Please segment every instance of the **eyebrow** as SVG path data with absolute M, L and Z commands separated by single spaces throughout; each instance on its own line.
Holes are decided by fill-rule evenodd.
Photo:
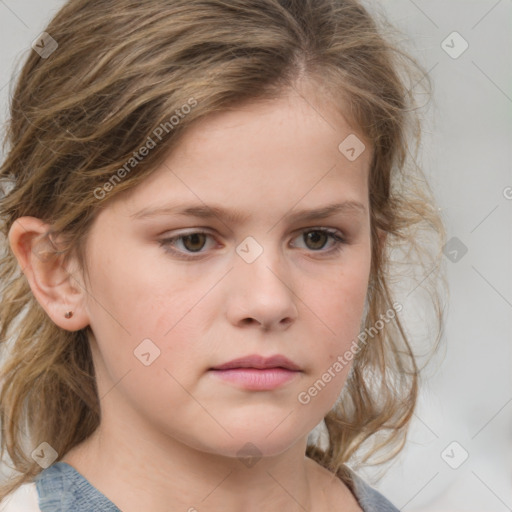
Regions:
M 245 222 L 251 215 L 237 210 L 230 210 L 223 207 L 214 205 L 210 206 L 198 204 L 186 204 L 178 205 L 174 204 L 155 207 L 151 207 L 145 208 L 129 216 L 137 220 L 153 217 L 167 215 L 191 216 L 196 218 L 209 219 L 216 217 L 227 221 L 233 224 Z M 361 202 L 348 200 L 341 203 L 334 203 L 319 208 L 305 209 L 287 214 L 284 218 L 293 221 L 301 220 L 307 221 L 327 218 L 339 213 L 357 214 L 361 215 L 366 213 L 367 209 Z

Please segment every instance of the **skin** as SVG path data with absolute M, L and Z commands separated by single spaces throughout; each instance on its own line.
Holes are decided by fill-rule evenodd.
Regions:
M 370 272 L 371 248 L 368 191 L 368 177 L 371 155 L 369 147 L 354 161 L 349 161 L 337 148 L 350 133 L 365 139 L 340 116 L 334 116 L 327 106 L 293 93 L 280 99 L 252 104 L 211 116 L 189 131 L 180 145 L 143 184 L 110 201 L 94 221 L 86 249 L 89 278 L 84 277 L 74 259 L 66 266 L 38 257 L 38 244 L 50 226 L 33 217 L 18 218 L 9 234 L 10 244 L 38 301 L 57 325 L 72 332 L 90 325 L 94 334 L 90 339 L 99 390 L 102 420 L 96 433 L 62 457 L 125 512 L 145 510 L 234 511 L 361 510 L 345 484 L 305 456 L 307 435 L 334 405 L 351 367 L 347 364 L 306 406 L 297 399 L 346 351 L 359 332 Z M 248 354 L 285 355 L 302 368 L 293 380 L 272 391 L 249 391 L 215 378 L 208 368 Z M 236 208 L 248 216 L 243 223 L 220 218 L 204 219 L 167 214 L 137 220 L 133 215 L 145 208 L 181 202 Z M 364 212 L 344 211 L 325 219 L 289 221 L 286 216 L 299 210 L 319 207 L 348 200 L 361 202 Z M 142 340 L 150 338 L 161 354 L 147 367 L 133 353 Z M 311 228 L 336 228 L 347 242 L 335 253 L 335 241 L 327 235 L 308 241 L 306 235 Z M 249 264 L 235 250 L 250 235 L 264 251 Z M 211 236 L 161 246 L 159 240 L 203 229 Z M 240 457 L 248 441 L 256 447 L 258 455 L 250 465 Z M 195 259 L 185 260 L 165 248 L 191 255 Z M 73 311 L 73 318 L 65 319 L 65 311 Z

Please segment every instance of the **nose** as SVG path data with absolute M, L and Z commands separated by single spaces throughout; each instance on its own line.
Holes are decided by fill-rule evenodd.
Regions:
M 254 259 L 246 258 L 242 250 L 236 257 L 234 267 L 229 276 L 229 288 L 227 306 L 227 314 L 231 324 L 241 327 L 256 326 L 266 331 L 287 329 L 296 320 L 298 313 L 296 304 L 299 299 L 294 290 L 295 284 L 282 259 L 277 248 L 271 248 L 268 243 L 258 251 L 263 251 Z M 254 251 L 254 245 L 249 249 Z

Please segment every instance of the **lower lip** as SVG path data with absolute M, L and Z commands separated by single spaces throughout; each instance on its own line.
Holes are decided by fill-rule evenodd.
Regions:
M 301 372 L 280 368 L 257 369 L 255 368 L 234 368 L 225 370 L 211 370 L 214 375 L 223 380 L 232 383 L 249 390 L 272 390 L 281 386 L 295 378 Z

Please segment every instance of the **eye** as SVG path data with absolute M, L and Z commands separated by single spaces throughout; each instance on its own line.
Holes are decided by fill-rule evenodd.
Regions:
M 301 236 L 307 247 L 313 250 L 313 252 L 331 253 L 335 253 L 341 250 L 346 242 L 338 231 L 325 228 L 314 228 L 302 232 Z M 332 249 L 324 251 L 320 250 L 325 246 L 326 242 L 330 237 L 333 240 Z
M 189 258 L 186 252 L 179 250 L 177 251 L 168 247 L 173 245 L 177 242 L 182 242 L 185 251 L 190 251 L 190 253 L 199 253 L 205 245 L 205 239 L 211 235 L 208 233 L 199 231 L 184 234 L 170 238 L 167 238 L 159 241 L 160 245 L 163 246 L 165 251 L 175 254 L 181 254 L 185 258 Z
M 192 254 L 204 254 L 202 250 L 205 246 L 208 238 L 212 238 L 212 234 L 201 231 L 195 231 L 164 239 L 159 240 L 159 245 L 163 247 L 165 251 L 183 259 L 198 259 Z M 305 231 L 300 235 L 307 245 L 305 249 L 309 248 L 313 252 L 325 254 L 337 253 L 342 249 L 346 242 L 338 231 L 325 228 L 311 228 Z M 331 249 L 321 251 L 329 238 L 334 242 Z M 180 243 L 183 248 L 174 249 Z

